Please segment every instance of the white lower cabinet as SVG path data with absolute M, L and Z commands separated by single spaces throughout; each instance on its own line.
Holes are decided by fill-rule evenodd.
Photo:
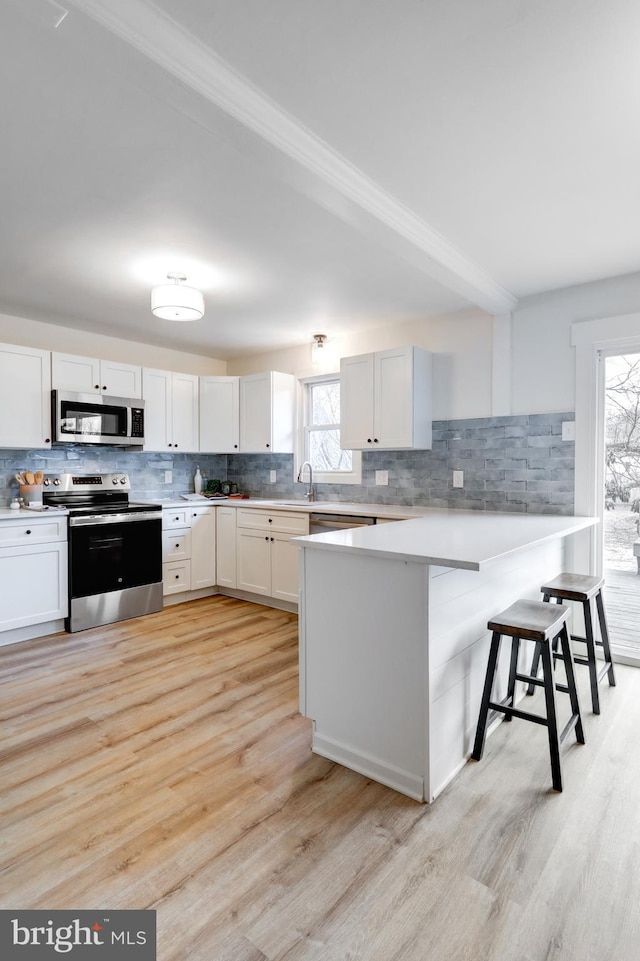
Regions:
M 216 582 L 216 521 L 213 506 L 169 508 L 163 509 L 163 530 L 162 534 L 163 556 L 163 595 L 168 595 L 198 590 L 214 586 Z
M 219 587 L 237 588 L 237 532 L 236 528 L 237 512 L 236 507 L 227 507 L 219 505 L 216 509 L 216 557 L 217 583 Z
M 0 521 L 0 583 L 2 587 L 2 597 L 0 605 L 0 632 L 23 628 L 64 618 L 68 612 L 67 583 L 67 518 L 61 517 L 52 520 L 31 515 L 27 517 L 21 515 L 14 519 Z
M 294 603 L 298 603 L 298 548 L 290 543 L 292 537 L 308 534 L 309 522 L 307 514 L 277 511 L 272 513 L 266 510 L 237 508 L 237 589 Z
M 191 589 L 196 590 L 214 586 L 216 582 L 216 513 L 214 507 L 201 507 L 189 508 L 191 539 Z

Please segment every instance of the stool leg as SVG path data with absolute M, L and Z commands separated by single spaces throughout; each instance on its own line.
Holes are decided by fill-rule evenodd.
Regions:
M 596 604 L 600 627 L 603 649 L 605 660 L 609 665 L 608 678 L 610 686 L 616 686 L 614 670 L 611 654 L 608 630 L 603 601 L 602 589 L 596 595 Z
M 534 641 L 534 652 L 530 672 L 531 677 L 537 677 L 538 673 L 541 653 L 541 646 L 540 642 Z M 533 695 L 536 687 L 533 683 L 529 683 L 526 690 L 527 695 Z
M 547 720 L 548 735 L 550 754 L 553 788 L 557 791 L 562 792 L 562 778 L 560 758 L 560 748 L 557 724 L 557 717 L 555 695 L 555 681 L 552 655 L 549 643 L 541 643 L 541 650 Z
M 510 700 L 510 706 L 514 708 L 515 691 L 516 677 L 520 638 L 514 636 L 512 640 L 510 664 L 509 676 L 507 690 L 507 696 Z M 505 715 L 505 722 L 511 722 L 513 718 L 512 713 L 508 712 Z
M 585 740 L 583 728 L 578 694 L 575 676 L 575 668 L 573 660 L 570 641 L 566 625 L 565 623 L 559 636 L 563 654 L 563 658 L 567 680 L 568 691 L 571 705 L 572 715 L 577 717 L 575 728 L 578 743 L 584 744 Z
M 537 677 L 539 668 L 541 645 L 536 642 L 530 671 L 531 677 Z M 526 693 L 529 695 L 533 695 L 535 691 L 535 684 L 529 684 Z M 548 603 L 550 602 L 550 594 L 544 592 L 543 597 L 543 602 Z M 560 603 L 559 598 L 556 603 Z
M 600 714 L 598 683 L 596 657 L 591 598 L 583 602 L 583 606 L 585 626 L 585 638 L 591 691 L 592 709 L 595 714 Z
M 496 671 L 502 636 L 499 632 L 493 632 L 485 680 L 478 723 L 472 756 L 476 760 L 480 760 L 483 755 L 486 733 L 486 728 L 492 689 Z

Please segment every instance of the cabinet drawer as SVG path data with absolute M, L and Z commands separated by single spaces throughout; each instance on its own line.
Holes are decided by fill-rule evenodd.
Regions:
M 191 529 L 178 529 L 172 530 L 165 530 L 162 534 L 163 561 L 172 561 L 185 560 L 191 558 Z
M 188 508 L 179 508 L 171 510 L 165 508 L 162 513 L 162 524 L 163 530 L 167 530 L 175 528 L 189 528 L 190 522 Z
M 271 512 L 260 509 L 254 509 L 238 508 L 237 513 L 237 527 L 242 528 L 249 528 L 257 530 L 267 530 L 293 534 L 304 535 L 308 533 L 309 518 L 307 513 L 298 513 L 282 511 L 275 511 Z
M 167 595 L 189 591 L 191 583 L 191 562 L 189 560 L 185 561 L 168 562 L 163 564 L 163 594 Z
M 0 521 L 0 547 L 25 546 L 32 543 L 40 543 L 67 540 L 67 519 L 65 515 L 54 519 L 42 519 L 38 517 L 28 518 L 22 518 L 14 520 Z

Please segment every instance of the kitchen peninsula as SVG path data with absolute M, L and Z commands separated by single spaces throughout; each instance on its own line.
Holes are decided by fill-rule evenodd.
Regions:
M 463 766 L 470 753 L 488 654 L 487 620 L 519 597 L 540 598 L 539 585 L 569 567 L 576 535 L 597 523 L 595 518 L 432 509 L 424 511 L 423 516 L 403 522 L 297 538 L 300 554 L 300 711 L 314 721 L 313 751 L 421 801 L 432 801 Z

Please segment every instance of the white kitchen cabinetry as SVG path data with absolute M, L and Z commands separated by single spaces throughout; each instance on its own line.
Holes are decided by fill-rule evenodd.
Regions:
M 143 368 L 143 398 L 145 402 L 145 437 L 144 450 L 161 451 L 197 452 L 199 448 L 198 431 L 198 376 L 156 369 Z
M 0 448 L 51 448 L 51 355 L 49 351 L 4 344 L 0 344 L 0 428 Z
M 237 588 L 246 591 L 293 603 L 298 603 L 298 548 L 290 543 L 292 537 L 308 534 L 309 519 L 307 514 L 277 511 L 272 513 L 265 510 L 237 508 Z
M 295 379 L 293 375 L 274 371 L 240 377 L 240 451 L 246 453 L 268 452 L 283 453 L 291 453 L 294 449 L 294 433 Z
M 191 590 L 197 590 L 214 586 L 216 582 L 216 513 L 214 507 L 189 507 L 191 538 Z
M 142 368 L 139 366 L 70 354 L 65 354 L 54 352 L 52 356 L 52 381 L 54 389 L 85 393 L 104 394 L 120 397 L 138 399 L 142 397 Z
M 163 595 L 168 595 L 199 590 L 215 586 L 216 580 L 216 531 L 215 508 L 207 506 L 189 507 L 163 510 L 163 529 L 162 536 L 163 558 Z
M 341 447 L 345 449 L 430 449 L 432 433 L 431 388 L 431 353 L 418 347 L 406 347 L 341 359 Z
M 215 376 L 201 376 L 199 381 L 200 441 L 200 451 L 210 453 L 235 453 L 239 452 L 240 436 L 239 403 L 239 377 Z
M 23 512 L 18 517 L 0 521 L 0 582 L 2 586 L 2 602 L 0 606 L 0 633 L 65 618 L 68 612 L 67 585 L 67 516 L 52 519 L 33 515 L 25 516 Z
M 219 587 L 237 588 L 237 537 L 236 530 L 237 508 L 218 505 L 216 509 L 216 555 L 217 583 Z

